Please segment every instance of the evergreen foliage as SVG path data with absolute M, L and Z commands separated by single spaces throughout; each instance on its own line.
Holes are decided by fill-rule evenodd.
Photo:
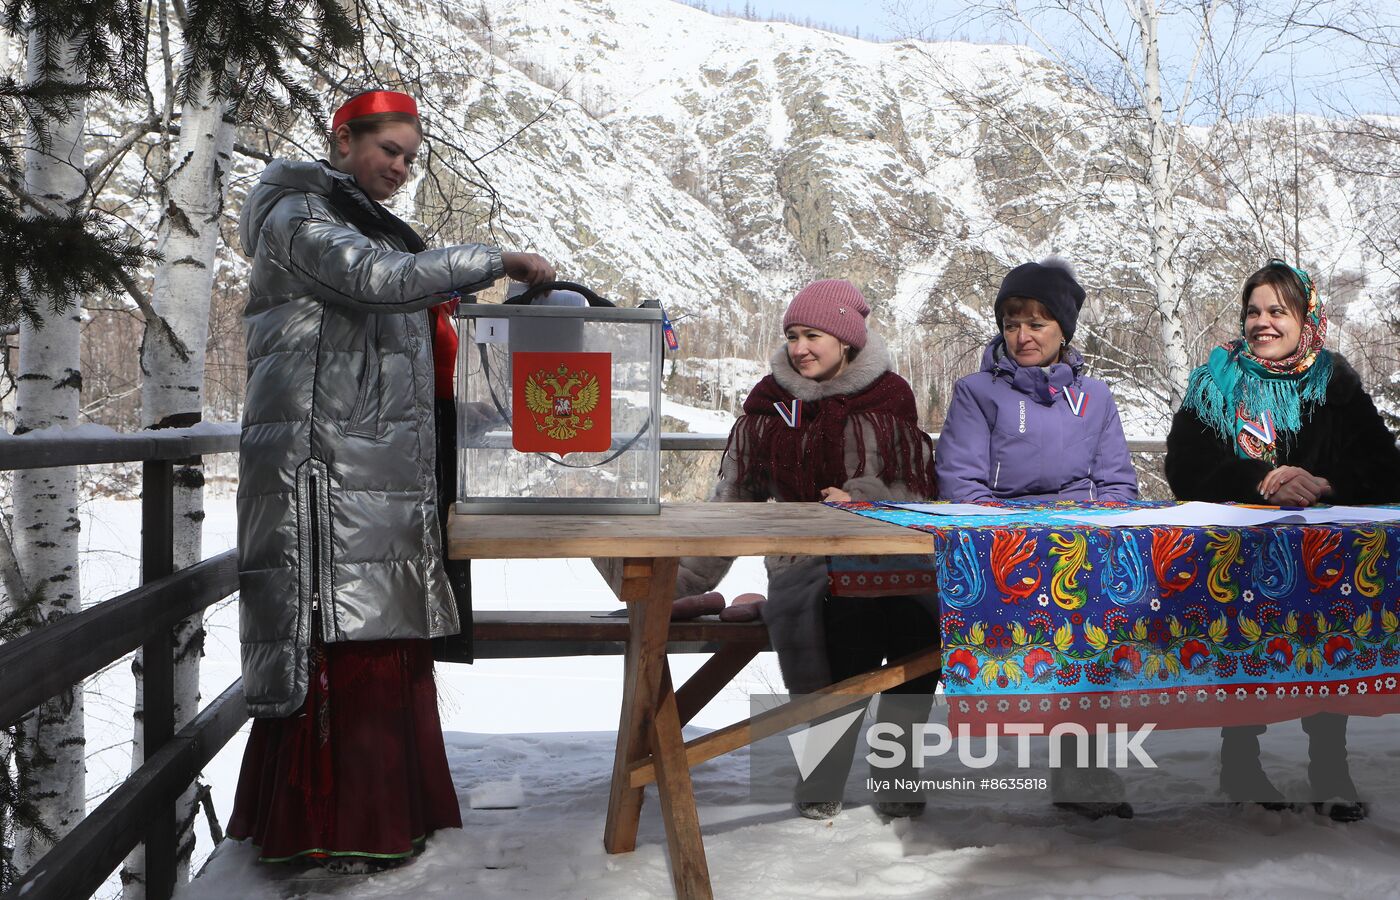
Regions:
M 9 238 L 0 245 L 0 328 L 25 320 L 38 327 L 47 315 L 69 309 L 81 294 L 119 293 L 132 281 L 130 273 L 158 257 L 125 228 L 92 208 L 91 196 L 71 209 L 54 209 L 47 199 L 24 196 L 20 159 L 26 133 L 40 152 L 48 151 L 48 124 L 69 119 L 87 97 L 104 92 L 124 102 L 141 101 L 147 94 L 145 78 L 149 26 L 141 0 L 0 0 L 4 27 L 38 41 L 38 63 L 28 84 L 0 78 L 0 231 Z M 338 53 L 357 44 L 360 32 L 337 0 L 189 0 L 183 11 L 184 59 L 174 98 L 182 104 L 199 96 L 207 86 L 212 97 L 231 103 L 230 116 L 238 122 L 273 120 L 285 123 L 299 110 L 322 122 L 321 99 L 287 63 L 295 58 L 314 70 L 327 67 Z M 64 35 L 85 34 L 76 58 L 60 59 Z M 34 301 L 35 295 L 49 298 L 47 309 Z
M 319 124 L 323 119 L 319 95 L 287 68 L 286 61 L 295 57 L 314 71 L 333 63 L 337 53 L 358 43 L 359 31 L 338 0 L 191 0 L 184 34 L 186 42 L 182 71 L 177 84 L 177 98 L 183 103 L 199 96 L 207 84 L 214 99 L 229 101 L 235 122 L 270 120 L 285 124 L 297 110 L 310 114 Z
M 122 293 L 124 272 L 138 269 L 158 255 L 134 241 L 133 235 L 96 210 L 64 216 L 45 214 L 26 216 L 12 200 L 0 194 L 0 232 L 7 236 L 0 248 L 0 324 L 12 324 L 24 319 L 34 328 L 42 327 L 46 313 L 60 314 L 74 306 L 82 295 Z M 36 296 L 48 299 L 44 306 L 35 301 Z
M 37 35 L 40 58 L 34 84 L 39 85 L 54 81 L 78 82 L 96 89 L 113 92 L 122 100 L 134 101 L 144 97 L 147 44 L 147 27 L 142 0 L 3 0 L 4 26 L 13 33 Z M 83 35 L 76 56 L 70 60 L 61 59 L 59 50 L 70 35 Z
M 48 123 L 75 115 L 78 103 L 100 89 L 92 84 L 73 84 L 52 80 L 23 85 L 8 77 L 0 80 L 0 188 L 0 230 L 7 238 L 0 246 L 0 326 L 14 324 L 23 319 L 35 327 L 42 325 L 45 312 L 35 300 L 36 293 L 50 298 L 49 312 L 58 313 L 69 307 L 82 292 L 115 293 L 122 291 L 122 272 L 155 258 L 96 210 L 57 212 L 38 199 L 24 197 L 18 136 L 27 133 L 40 153 L 49 148 Z
M 0 81 L 0 231 L 7 238 L 0 246 L 0 326 L 12 325 L 23 318 L 38 327 L 46 313 L 34 299 L 36 294 L 49 297 L 49 313 L 65 310 L 84 292 L 121 292 L 124 270 L 143 264 L 153 256 L 122 235 L 104 216 L 89 209 L 55 209 L 45 199 L 25 196 L 19 159 L 26 139 L 40 154 L 49 151 L 48 124 L 67 120 L 78 111 L 80 103 L 93 94 L 106 91 L 126 101 L 144 97 L 147 31 L 141 0 L 101 0 L 97 3 L 68 0 L 4 0 L 3 28 L 29 37 L 37 52 L 37 65 L 31 69 L 29 82 L 22 85 L 9 76 Z M 67 36 L 85 35 L 72 59 L 61 58 Z
M 21 134 L 28 133 L 34 136 L 40 149 L 47 150 L 49 144 L 47 122 L 62 121 L 75 114 L 79 102 L 97 91 L 90 84 L 71 84 L 51 80 L 30 84 L 21 84 L 10 77 L 0 78 L 0 173 L 8 180 L 18 181 L 20 169 L 19 147 L 15 143 Z

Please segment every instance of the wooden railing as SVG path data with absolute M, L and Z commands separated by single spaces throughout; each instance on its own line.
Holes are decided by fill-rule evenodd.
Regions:
M 142 465 L 141 586 L 35 630 L 0 647 L 0 723 L 11 724 L 48 699 L 138 648 L 143 648 L 142 723 L 146 761 L 18 880 L 3 900 L 72 900 L 92 895 L 139 842 L 146 846 L 146 894 L 152 900 L 165 900 L 173 894 L 177 867 L 177 799 L 247 719 L 240 682 L 235 682 L 176 734 L 174 727 L 174 626 L 237 590 L 236 551 L 229 551 L 177 572 L 173 568 L 173 474 L 175 466 L 194 461 L 202 455 L 237 451 L 237 425 L 105 435 L 31 436 L 0 439 L 0 471 L 140 461 Z
M 224 424 L 126 434 L 0 437 L 0 470 L 142 462 L 141 586 L 0 646 L 0 723 L 14 723 L 47 699 L 140 647 L 144 650 L 143 717 L 144 763 L 19 880 L 1 900 L 69 900 L 91 896 L 139 843 L 146 843 L 146 898 L 165 900 L 173 895 L 177 865 L 176 801 L 248 718 L 240 680 L 234 682 L 176 734 L 174 727 L 173 626 L 238 590 L 235 549 L 176 572 L 173 568 L 173 474 L 175 466 L 193 462 L 205 455 L 238 451 L 238 425 Z M 660 449 L 670 452 L 722 451 L 727 435 L 663 433 Z M 1164 440 L 1129 440 L 1132 453 L 1163 453 Z

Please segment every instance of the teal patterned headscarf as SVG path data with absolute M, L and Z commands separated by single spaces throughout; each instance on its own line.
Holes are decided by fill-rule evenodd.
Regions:
M 1232 444 L 1238 456 L 1276 464 L 1281 439 L 1287 433 L 1296 433 L 1302 426 L 1303 405 L 1322 406 L 1333 371 L 1332 354 L 1323 348 L 1328 324 L 1323 303 L 1307 273 L 1274 258 L 1268 266 L 1287 268 L 1299 279 L 1307 299 L 1307 309 L 1301 327 L 1298 348 L 1287 359 L 1275 361 L 1255 357 L 1242 337 L 1213 349 L 1205 366 L 1198 367 L 1190 377 L 1183 407 L 1193 411 L 1217 433 Z

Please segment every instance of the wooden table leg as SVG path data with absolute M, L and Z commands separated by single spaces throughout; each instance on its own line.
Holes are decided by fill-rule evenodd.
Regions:
M 659 691 L 669 623 L 669 612 L 663 616 L 663 604 L 648 602 L 668 570 L 674 583 L 676 561 L 652 560 L 627 560 L 624 567 L 631 570 L 619 586 L 618 596 L 628 604 L 630 630 L 624 657 L 624 686 L 604 839 L 605 848 L 608 853 L 629 852 L 635 848 L 643 791 L 630 787 L 625 770 L 628 764 L 650 755 L 650 727 Z
M 668 840 L 669 860 L 676 897 L 709 900 L 713 897 L 685 746 L 668 664 L 663 660 L 661 693 L 651 731 L 653 755 L 657 770 L 657 787 Z
M 763 650 L 765 645 L 729 643 L 721 647 L 676 692 L 678 714 L 682 725 L 687 724 L 725 687 Z
M 627 561 L 628 574 L 618 595 L 629 604 L 630 632 L 624 660 L 624 689 L 604 840 L 605 848 L 610 854 L 634 850 L 644 790 L 630 786 L 631 764 L 652 756 L 658 769 L 658 787 L 668 844 L 673 883 L 678 897 L 712 898 L 679 717 L 666 662 L 666 647 L 678 560 L 662 557 L 642 566 L 635 560 Z

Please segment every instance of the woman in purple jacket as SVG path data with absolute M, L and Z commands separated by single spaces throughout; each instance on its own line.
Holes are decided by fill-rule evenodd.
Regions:
M 1000 332 L 986 345 L 981 370 L 957 381 L 937 446 L 935 464 L 939 497 L 950 502 L 972 503 L 1011 499 L 1050 500 L 1135 500 L 1139 488 L 1114 400 L 1106 383 L 1083 375 L 1084 358 L 1070 345 L 1085 295 L 1068 263 L 1053 257 L 1015 267 L 1004 279 L 993 307 Z M 1106 815 L 1132 816 L 1121 779 L 1111 771 L 1091 765 L 1087 768 L 1055 768 L 1051 774 L 1052 799 L 1061 806 L 1094 818 Z M 1072 738 L 1062 745 L 1061 759 L 1077 759 Z
M 939 497 L 958 503 L 1012 499 L 1131 500 L 1138 497 L 1138 486 L 1114 398 L 1106 383 L 1084 376 L 1084 359 L 1070 344 L 1085 294 L 1067 263 L 1053 257 L 1042 263 L 1026 263 L 1012 270 L 1003 281 L 994 306 L 999 332 L 986 346 L 980 371 L 957 381 L 938 444 L 936 463 Z

